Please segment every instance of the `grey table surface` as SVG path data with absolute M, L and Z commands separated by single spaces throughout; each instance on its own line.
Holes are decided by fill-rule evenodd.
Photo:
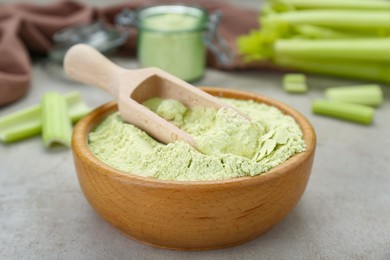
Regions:
M 390 85 L 383 85 L 385 103 L 377 109 L 373 125 L 366 126 L 314 115 L 311 111 L 311 103 L 317 98 L 322 98 L 325 87 L 334 86 L 364 84 L 364 82 L 309 75 L 308 80 L 310 91 L 303 95 L 293 95 L 283 92 L 281 84 L 282 74 L 263 71 L 227 72 L 208 69 L 202 79 L 195 85 L 219 86 L 253 92 L 275 98 L 295 108 L 308 118 L 314 126 L 318 140 L 316 155 L 311 177 L 305 193 L 296 207 L 286 218 L 265 234 L 243 245 L 224 249 L 207 251 L 174 251 L 155 248 L 139 243 L 124 236 L 98 216 L 86 201 L 79 187 L 70 150 L 61 148 L 45 150 L 39 136 L 9 145 L 0 144 L 0 259 L 285 259 L 390 259 Z M 32 85 L 28 95 L 18 102 L 0 109 L 0 117 L 37 103 L 44 92 L 51 90 L 64 93 L 74 90 L 80 91 L 86 103 L 92 107 L 96 107 L 111 99 L 107 94 L 98 89 L 66 80 L 63 76 L 61 69 L 42 60 L 34 61 Z M 126 68 L 138 68 L 136 60 L 112 56 L 113 61 Z M 259 4 L 254 1 L 244 1 L 245 6 L 256 8 Z M 103 4 L 97 0 L 89 3 Z

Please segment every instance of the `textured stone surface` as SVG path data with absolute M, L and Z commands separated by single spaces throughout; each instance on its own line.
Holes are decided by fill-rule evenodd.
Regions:
M 0 144 L 0 259 L 190 259 L 360 259 L 390 259 L 390 140 L 389 136 L 390 122 L 390 86 L 383 86 L 385 97 L 384 105 L 377 109 L 373 126 L 365 126 L 313 115 L 311 111 L 311 103 L 314 99 L 323 97 L 323 90 L 329 86 L 356 84 L 363 82 L 314 76 L 308 76 L 309 92 L 304 95 L 289 95 L 282 90 L 282 74 L 266 72 L 243 72 L 229 73 L 208 69 L 205 77 L 195 85 L 220 86 L 254 92 L 273 97 L 292 106 L 309 118 L 317 132 L 318 144 L 313 170 L 306 192 L 297 206 L 283 221 L 261 237 L 240 246 L 219 250 L 192 252 L 173 251 L 153 248 L 139 243 L 124 236 L 100 218 L 91 208 L 82 194 L 77 181 L 70 150 L 58 147 L 49 151 L 45 150 L 39 137 L 34 138 L 10 145 Z M 93 87 L 85 86 L 65 80 L 54 66 L 39 61 L 34 63 L 32 85 L 29 94 L 20 101 L 10 106 L 0 109 L 0 117 L 38 102 L 44 92 L 50 90 L 65 92 L 79 89 L 88 105 L 95 107 L 111 99 L 106 93 Z M 119 58 L 113 59 L 126 68 L 136 68 L 137 64 L 133 61 Z M 255 6 L 254 1 L 245 1 L 247 6 Z

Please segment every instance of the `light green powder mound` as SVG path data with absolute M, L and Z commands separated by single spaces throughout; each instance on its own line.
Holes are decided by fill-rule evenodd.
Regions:
M 264 127 L 257 122 L 253 122 L 239 115 L 235 110 L 227 108 L 222 108 L 216 113 L 214 125 L 207 131 L 203 134 L 195 138 L 199 151 L 206 154 L 218 156 L 222 154 L 226 154 L 230 153 L 248 158 L 252 158 L 256 152 L 258 147 L 258 142 L 264 133 Z
M 144 103 L 150 109 L 179 127 L 194 137 L 198 146 L 196 150 L 184 142 L 180 141 L 166 145 L 159 143 L 142 131 L 132 125 L 123 123 L 118 113 L 111 115 L 89 135 L 89 145 L 92 152 L 102 161 L 115 168 L 138 175 L 168 180 L 216 180 L 258 175 L 280 164 L 295 154 L 305 151 L 305 145 L 300 128 L 292 118 L 283 114 L 277 108 L 254 102 L 229 99 L 223 99 L 223 101 L 250 117 L 250 121 L 237 114 L 235 110 L 225 108 L 218 110 L 200 107 L 189 109 L 176 100 L 163 100 L 159 98 L 153 98 Z

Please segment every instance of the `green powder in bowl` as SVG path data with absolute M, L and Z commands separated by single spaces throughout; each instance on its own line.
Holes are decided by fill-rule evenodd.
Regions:
M 228 108 L 217 109 L 200 107 L 188 108 L 176 100 L 154 98 L 145 102 L 145 106 L 193 136 L 197 144 L 196 150 L 183 141 L 177 141 L 166 145 L 158 142 L 141 130 L 134 126 L 123 122 L 118 112 L 108 116 L 94 131 L 89 134 L 89 147 L 96 157 L 107 164 L 122 171 L 142 176 L 168 180 L 193 181 L 220 180 L 261 174 L 282 163 L 295 154 L 305 151 L 305 145 L 301 130 L 292 117 L 285 115 L 277 108 L 252 101 L 222 98 L 222 101 L 238 110 L 249 117 L 250 121 L 238 115 L 236 111 Z

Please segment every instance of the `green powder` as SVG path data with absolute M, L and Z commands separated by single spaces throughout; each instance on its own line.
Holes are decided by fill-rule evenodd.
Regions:
M 192 181 L 199 180 L 217 180 L 248 176 L 253 176 L 263 173 L 280 164 L 295 154 L 305 151 L 305 144 L 302 138 L 302 132 L 292 117 L 282 114 L 277 108 L 251 101 L 228 99 L 221 100 L 249 117 L 250 121 L 237 114 L 235 110 L 227 108 L 217 109 L 198 107 L 190 109 L 175 100 L 165 100 L 158 98 L 153 98 L 144 103 L 147 107 L 193 136 L 197 144 L 197 150 L 182 141 L 178 141 L 165 145 L 158 142 L 139 129 L 134 126 L 123 122 L 118 113 L 108 116 L 89 136 L 89 146 L 91 150 L 100 160 L 117 169 L 142 176 L 170 180 Z
M 143 67 L 158 67 L 186 81 L 192 81 L 199 78 L 203 75 L 205 66 L 205 48 L 203 38 L 203 33 L 205 22 L 201 16 L 194 16 L 188 13 L 166 13 L 147 16 L 141 16 L 140 23 L 140 28 L 138 36 L 138 57 Z

